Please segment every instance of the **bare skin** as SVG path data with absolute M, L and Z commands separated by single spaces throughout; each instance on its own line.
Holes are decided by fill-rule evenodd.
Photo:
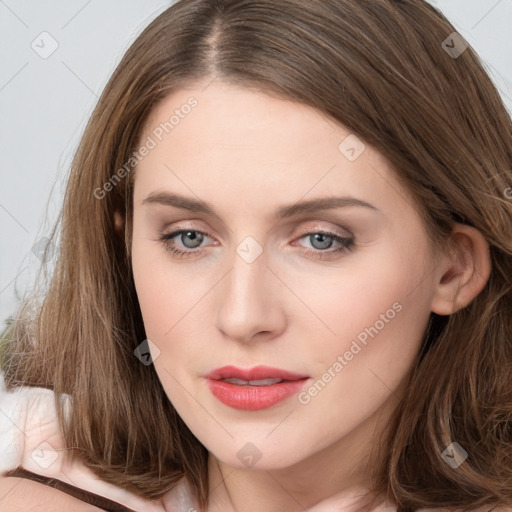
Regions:
M 409 193 L 400 186 L 388 161 L 368 144 L 357 158 L 341 144 L 351 132 L 307 106 L 215 81 L 204 90 L 207 81 L 170 94 L 151 114 L 140 141 L 144 141 L 192 96 L 199 102 L 138 164 L 135 177 L 132 258 L 135 282 L 147 335 L 159 352 L 153 351 L 155 368 L 170 400 L 189 428 L 210 452 L 209 477 L 212 491 L 209 512 L 319 512 L 368 510 L 378 438 L 402 397 L 406 377 L 416 357 L 431 311 L 446 316 L 467 305 L 483 288 L 490 274 L 489 246 L 481 234 L 469 226 L 456 225 L 452 236 L 460 252 L 435 254 Z M 298 394 L 269 408 L 257 411 L 237 410 L 222 403 L 210 393 L 204 374 L 225 364 L 248 368 L 261 364 L 309 375 L 300 401 Z M 373 208 L 354 205 L 308 213 L 303 209 L 294 216 L 280 219 L 273 214 L 280 206 L 331 196 L 350 196 L 371 204 Z M 217 216 L 144 200 L 155 193 L 173 193 L 209 203 Z M 251 442 L 261 458 L 249 468 L 239 456 Z M 356 354 L 352 343 L 372 326 L 377 331 Z M 262 253 L 250 263 L 236 252 L 239 247 Z M 310 391 L 327 371 L 332 377 L 319 392 Z M 161 237 L 181 229 L 196 236 L 178 235 L 164 242 Z M 395 510 L 377 500 L 371 510 L 381 512 Z M 333 253 L 346 244 L 335 237 L 355 242 L 350 251 Z M 171 247 L 189 253 L 182 257 L 171 252 Z M 341 371 L 333 368 L 342 356 Z M 314 233 L 328 233 L 316 240 Z

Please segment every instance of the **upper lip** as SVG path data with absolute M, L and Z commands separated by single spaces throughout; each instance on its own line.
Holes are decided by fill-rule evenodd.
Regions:
M 265 379 L 270 378 L 275 378 L 289 381 L 303 379 L 308 377 L 307 375 L 299 374 L 281 369 L 261 365 L 249 369 L 245 369 L 232 366 L 225 366 L 213 370 L 206 375 L 207 378 L 215 380 L 230 378 L 236 378 L 248 381 Z

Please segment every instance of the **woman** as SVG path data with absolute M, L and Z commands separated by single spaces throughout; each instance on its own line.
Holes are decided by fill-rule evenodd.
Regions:
M 421 0 L 208 1 L 181 0 L 152 22 L 128 51 L 109 82 L 89 122 L 73 163 L 63 208 L 59 259 L 40 310 L 34 320 L 22 311 L 12 331 L 1 408 L 7 421 L 0 493 L 5 510 L 24 508 L 66 510 L 89 502 L 101 510 L 273 511 L 512 510 L 511 378 L 512 180 L 512 132 L 509 114 L 476 55 L 437 10 Z

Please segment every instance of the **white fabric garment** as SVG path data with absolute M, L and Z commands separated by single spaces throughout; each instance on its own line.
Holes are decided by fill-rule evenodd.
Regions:
M 140 512 L 194 512 L 196 505 L 189 488 L 184 481 L 163 497 L 164 507 L 162 503 L 144 499 L 132 493 L 101 480 L 82 464 L 76 461 L 70 463 L 65 455 L 66 449 L 57 418 L 53 391 L 44 388 L 22 387 L 6 391 L 3 377 L 0 373 L 0 479 L 6 471 L 14 469 L 19 465 L 28 470 L 47 477 L 58 479 L 85 490 L 105 497 Z M 67 400 L 67 411 L 71 400 Z

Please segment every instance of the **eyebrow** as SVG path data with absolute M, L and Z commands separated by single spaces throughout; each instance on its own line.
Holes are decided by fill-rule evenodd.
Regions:
M 354 206 L 367 208 L 375 211 L 380 212 L 378 208 L 371 204 L 363 200 L 348 196 L 340 197 L 328 197 L 302 201 L 293 204 L 281 206 L 276 210 L 274 215 L 276 219 L 282 219 L 299 215 L 300 214 L 310 214 L 325 210 L 329 210 L 337 208 Z M 168 192 L 152 192 L 142 202 L 143 205 L 164 205 L 201 213 L 217 218 L 220 218 L 211 205 L 203 201 Z

